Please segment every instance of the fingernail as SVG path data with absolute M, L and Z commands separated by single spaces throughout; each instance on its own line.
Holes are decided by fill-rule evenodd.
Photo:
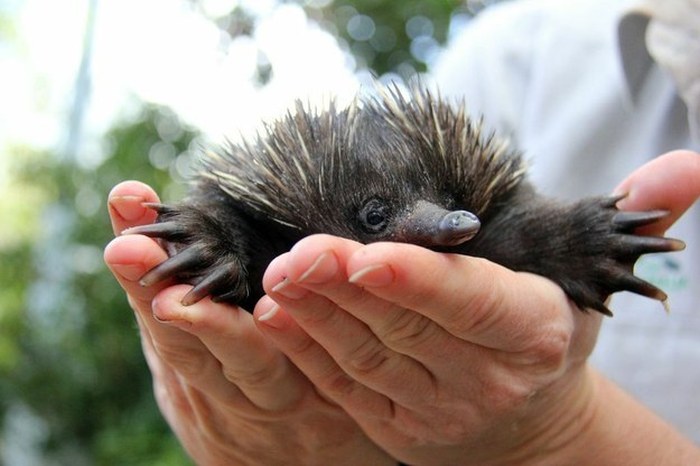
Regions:
M 111 208 L 113 208 L 124 220 L 131 221 L 139 220 L 143 216 L 144 208 L 142 204 L 145 200 L 144 197 L 129 195 L 112 196 L 108 202 Z
M 368 287 L 379 287 L 386 286 L 393 282 L 395 274 L 391 267 L 386 264 L 374 264 L 361 269 L 351 275 L 348 280 L 351 283 Z
M 186 320 L 182 319 L 168 319 L 158 315 L 154 312 L 152 315 L 155 320 L 160 323 L 177 327 L 185 329 L 192 327 L 192 323 Z
M 137 265 L 117 264 L 110 264 L 111 269 L 121 276 L 127 280 L 132 281 L 137 281 L 143 276 L 144 272 L 142 267 Z
M 160 302 L 163 300 L 157 296 L 152 300 L 151 306 L 153 318 L 158 322 L 183 328 L 188 328 L 192 326 L 192 322 L 187 319 L 188 310 L 182 306 L 180 304 L 177 300 L 170 302 L 166 298 L 165 302 Z
M 300 299 L 307 295 L 309 291 L 292 283 L 289 279 L 285 278 L 283 280 L 272 288 L 271 291 L 278 294 L 290 299 Z
M 325 251 L 317 257 L 317 258 L 307 270 L 302 274 L 298 280 L 299 283 L 304 282 L 314 284 L 318 284 L 323 283 L 331 279 L 338 272 L 338 263 L 334 254 L 330 251 Z
M 281 322 L 279 322 L 274 318 L 279 314 L 280 306 L 275 303 L 273 303 L 272 307 L 268 310 L 263 313 L 258 317 L 258 321 L 268 326 L 275 328 L 281 328 Z

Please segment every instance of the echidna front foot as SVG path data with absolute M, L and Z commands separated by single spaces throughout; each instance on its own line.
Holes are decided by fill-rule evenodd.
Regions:
M 215 217 L 207 214 L 206 210 L 187 205 L 171 206 L 160 204 L 149 204 L 159 215 L 156 223 L 130 228 L 123 233 L 128 234 L 141 234 L 162 240 L 170 257 L 147 272 L 140 280 L 142 285 L 147 286 L 170 279 L 195 285 L 182 299 L 182 304 L 190 305 L 209 295 L 216 301 L 224 301 L 237 304 L 245 300 L 249 293 L 244 263 L 241 256 L 240 238 L 226 234 L 226 226 L 222 225 Z
M 612 315 L 604 302 L 610 294 L 620 291 L 628 291 L 664 302 L 668 299 L 666 293 L 654 285 L 634 275 L 633 271 L 634 265 L 641 255 L 649 253 L 678 251 L 684 248 L 684 242 L 666 237 L 643 236 L 634 233 L 636 228 L 653 223 L 666 216 L 668 212 L 659 210 L 642 212 L 619 211 L 615 206 L 620 197 L 584 199 L 572 207 L 571 227 L 575 230 L 572 237 L 574 254 L 570 258 L 571 268 L 584 275 L 577 280 L 567 281 L 561 285 L 579 307 L 595 309 L 607 315 Z

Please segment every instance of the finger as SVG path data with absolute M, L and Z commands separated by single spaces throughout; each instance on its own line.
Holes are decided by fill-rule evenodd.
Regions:
M 296 317 L 310 314 L 312 328 L 307 329 L 338 360 L 351 360 L 350 368 L 357 365 L 366 365 L 360 359 L 367 359 L 367 355 L 359 354 L 359 348 L 366 352 L 374 346 L 375 352 L 375 362 L 388 349 L 410 357 L 407 364 L 415 367 L 416 373 L 411 376 L 411 386 L 418 397 L 412 397 L 407 390 L 404 377 L 397 377 L 396 373 L 386 371 L 371 375 L 387 377 L 379 384 L 373 383 L 364 375 L 363 381 L 385 394 L 392 394 L 392 398 L 397 400 L 395 386 L 400 385 L 400 392 L 414 399 L 401 400 L 407 404 L 415 404 L 417 398 L 425 400 L 435 375 L 429 375 L 425 367 L 439 368 L 451 365 L 444 359 L 445 351 L 463 354 L 470 349 L 470 344 L 454 337 L 433 321 L 423 315 L 371 294 L 362 287 L 349 282 L 344 267 L 336 267 L 331 271 L 318 260 L 336 257 L 343 264 L 361 245 L 342 239 L 319 235 L 302 240 L 280 261 L 275 261 L 269 266 L 265 281 L 268 293 Z M 406 367 L 399 366 L 396 372 L 406 375 Z M 272 286 L 285 276 L 282 286 Z M 358 327 L 353 335 L 348 329 Z M 364 374 L 355 373 L 358 378 Z M 352 317 L 360 321 L 359 325 Z M 333 256 L 326 256 L 331 251 Z
M 208 347 L 197 337 L 177 327 L 178 323 L 170 325 L 157 321 L 153 314 L 155 310 L 164 316 L 172 315 L 171 308 L 179 309 L 180 305 L 169 298 L 179 289 L 168 290 L 169 281 L 146 287 L 140 285 L 139 280 L 149 270 L 166 259 L 167 255 L 153 240 L 141 235 L 116 237 L 106 248 L 104 255 L 105 261 L 127 294 L 134 310 L 143 336 L 144 351 L 155 376 L 160 377 L 157 396 L 163 397 L 166 391 L 182 410 L 187 403 L 183 390 L 174 386 L 178 377 L 229 405 L 255 412 L 254 407 L 234 384 L 222 372 L 220 363 L 209 351 Z M 152 223 L 157 215 L 153 210 L 144 207 L 143 202 L 159 202 L 156 193 L 144 183 L 128 181 L 115 186 L 109 196 L 109 209 L 114 231 L 117 235 L 126 228 L 136 225 Z M 164 290 L 159 300 L 155 298 Z M 163 367 L 162 361 L 166 363 L 167 368 Z
M 181 323 L 176 323 L 165 321 L 161 322 L 152 316 L 156 313 L 167 313 L 162 309 L 168 307 L 172 304 L 171 300 L 161 298 L 160 294 L 153 298 L 154 314 L 150 317 L 140 315 L 151 336 L 151 344 L 155 353 L 182 381 L 184 385 L 193 387 L 225 406 L 248 415 L 258 415 L 260 410 L 244 396 L 241 390 L 229 381 L 223 373 L 220 361 L 212 355 L 208 348 L 195 336 L 188 333 L 180 328 Z M 166 295 L 173 293 L 179 288 L 180 293 L 185 293 L 189 287 L 184 285 L 165 289 L 162 293 Z
M 153 222 L 156 213 L 143 207 L 142 202 L 156 202 L 158 198 L 154 191 L 145 184 L 134 181 L 127 181 L 119 184 L 113 188 L 109 195 L 109 213 L 115 233 L 118 237 L 108 244 L 104 252 L 104 260 L 121 286 L 127 294 L 134 309 L 145 315 L 150 314 L 150 304 L 153 297 L 169 283 L 163 283 L 150 287 L 143 287 L 138 282 L 145 272 L 167 259 L 167 255 L 152 239 L 139 235 L 119 237 L 120 232 L 124 229 L 137 224 Z
M 187 286 L 176 286 L 164 290 L 155 299 L 153 305 L 154 315 L 161 321 L 165 321 L 197 337 L 220 363 L 220 371 L 229 382 L 237 386 L 253 404 L 265 410 L 279 410 L 295 405 L 310 388 L 308 381 L 266 337 L 257 328 L 251 315 L 242 309 L 214 302 L 207 298 L 189 306 L 183 306 L 180 301 L 191 287 Z
M 138 235 L 115 238 L 105 249 L 104 256 L 105 261 L 123 288 L 127 292 L 131 306 L 137 315 L 137 320 L 145 333 L 149 336 L 148 344 L 155 354 L 188 382 L 207 391 L 228 404 L 242 406 L 249 403 L 236 387 L 226 380 L 221 372 L 219 363 L 209 352 L 199 339 L 181 330 L 158 321 L 154 318 L 151 304 L 157 294 L 165 285 L 158 285 L 150 287 L 143 287 L 137 282 L 144 272 L 163 260 L 165 253 L 151 239 Z
M 544 348 L 543 342 L 550 342 L 554 353 L 559 346 L 568 344 L 573 327 L 572 307 L 562 290 L 549 280 L 532 274 L 514 272 L 484 259 L 452 254 L 437 253 L 417 246 L 397 243 L 374 243 L 358 249 L 348 260 L 347 271 L 350 281 L 379 297 L 425 316 L 459 338 L 489 348 L 513 352 L 523 352 L 535 347 Z
M 307 333 L 324 347 L 344 371 L 369 387 L 385 395 L 391 394 L 394 401 L 410 404 L 427 397 L 434 390 L 432 374 L 421 364 L 414 359 L 392 349 L 382 342 L 364 322 L 356 317 L 348 307 L 357 304 L 366 309 L 374 309 L 383 314 L 380 308 L 394 306 L 347 282 L 345 267 L 339 265 L 361 244 L 326 235 L 319 235 L 306 238 L 297 243 L 288 254 L 271 263 L 268 269 L 270 273 L 263 281 L 268 295 L 277 301 Z M 280 286 L 269 287 L 272 283 L 269 276 L 284 272 L 287 278 Z M 319 288 L 337 301 L 313 292 L 303 293 L 303 287 L 308 285 L 310 289 Z M 411 386 L 406 388 L 405 379 L 411 379 Z
M 326 396 L 347 410 L 352 417 L 363 416 L 390 418 L 394 411 L 393 404 L 388 398 L 368 388 L 346 373 L 320 344 L 306 333 L 285 310 L 268 297 L 263 297 L 257 304 L 254 313 L 258 327 L 310 380 L 322 396 Z
M 137 181 L 125 181 L 115 186 L 108 195 L 108 207 L 114 233 L 118 236 L 126 228 L 137 225 L 149 224 L 153 222 L 157 216 L 156 212 L 143 206 L 143 203 L 150 202 L 159 202 L 158 196 L 149 186 Z
M 660 156 L 644 165 L 635 171 L 616 188 L 615 192 L 628 194 L 625 198 L 618 203 L 618 207 L 623 210 L 644 210 L 663 209 L 669 211 L 669 215 L 653 224 L 639 229 L 640 233 L 652 235 L 662 235 L 700 196 L 700 154 L 688 151 L 674 151 Z
M 105 262 L 123 289 L 134 301 L 138 306 L 143 307 L 144 312 L 150 312 L 150 302 L 159 291 L 170 284 L 165 282 L 146 287 L 142 286 L 139 281 L 146 271 L 165 260 L 168 256 L 153 240 L 141 235 L 115 237 L 104 249 L 104 258 Z

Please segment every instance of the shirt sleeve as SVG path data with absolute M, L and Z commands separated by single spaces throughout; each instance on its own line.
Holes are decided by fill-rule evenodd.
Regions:
M 439 57 L 431 71 L 437 87 L 442 95 L 454 101 L 464 100 L 468 110 L 474 117 L 483 116 L 486 127 L 515 141 L 522 122 L 523 108 L 532 71 L 532 55 L 538 36 L 538 30 L 546 10 L 546 2 L 509 2 L 486 9 L 469 22 L 458 33 Z

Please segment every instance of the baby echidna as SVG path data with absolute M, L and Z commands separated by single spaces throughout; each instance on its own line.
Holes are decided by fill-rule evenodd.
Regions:
M 164 239 L 171 257 L 148 272 L 141 280 L 146 286 L 172 277 L 195 286 L 182 301 L 189 305 L 210 294 L 214 299 L 240 305 L 250 310 L 263 294 L 261 280 L 268 263 L 303 237 L 316 233 L 327 233 L 363 242 L 390 241 L 413 243 L 439 251 L 483 257 L 514 270 L 536 273 L 557 282 L 579 308 L 611 313 L 603 302 L 613 292 L 627 290 L 665 302 L 666 294 L 655 286 L 633 275 L 632 267 L 641 254 L 683 249 L 682 241 L 659 237 L 636 236 L 633 229 L 665 217 L 666 211 L 619 212 L 614 205 L 621 197 L 597 197 L 566 204 L 539 196 L 528 181 L 522 156 L 494 137 L 482 134 L 481 124 L 470 119 L 463 107 L 452 107 L 424 90 L 413 90 L 408 98 L 393 88 L 382 91 L 378 97 L 359 99 L 342 111 L 331 104 L 326 111 L 313 111 L 300 104 L 283 118 L 265 127 L 255 140 L 227 147 L 223 152 L 205 154 L 189 198 L 174 206 L 152 205 L 159 214 L 157 223 L 131 228 L 130 232 Z

